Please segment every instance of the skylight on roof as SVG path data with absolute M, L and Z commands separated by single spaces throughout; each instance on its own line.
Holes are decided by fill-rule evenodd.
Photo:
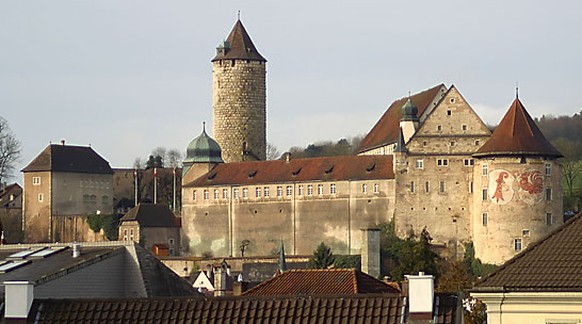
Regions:
M 32 262 L 29 260 L 16 260 L 14 261 L 8 262 L 4 264 L 0 265 L 0 273 L 5 273 L 13 270 L 17 268 L 25 265 Z
M 30 255 L 40 251 L 46 249 L 46 247 L 44 247 L 40 248 L 32 249 L 20 251 L 16 253 L 14 253 L 8 256 L 7 259 L 22 259 Z
M 39 251 L 32 254 L 27 257 L 31 258 L 44 258 L 49 256 L 53 254 L 61 251 L 67 248 L 67 247 L 62 246 L 64 247 L 57 247 L 45 249 Z

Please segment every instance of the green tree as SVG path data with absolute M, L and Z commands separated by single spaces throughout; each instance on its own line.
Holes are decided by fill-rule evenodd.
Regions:
M 316 249 L 313 254 L 312 258 L 310 260 L 310 264 L 311 268 L 316 269 L 326 269 L 330 267 L 330 266 L 334 264 L 335 259 L 330 248 L 322 242 Z

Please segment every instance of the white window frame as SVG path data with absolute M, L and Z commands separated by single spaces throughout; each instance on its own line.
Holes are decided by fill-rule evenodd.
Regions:
M 367 193 L 367 184 L 362 184 L 362 193 L 365 193 L 363 194 Z
M 246 188 L 243 188 L 243 192 L 242 193 L 243 199 L 248 199 L 249 194 L 248 193 L 248 188 L 244 187 Z
M 469 167 L 474 166 L 474 159 L 470 158 L 468 159 L 464 159 L 464 166 Z
M 553 217 L 551 212 L 547 212 L 546 215 L 546 225 L 551 226 L 553 223 Z
M 379 193 L 379 184 L 377 183 L 376 182 L 373 186 L 374 193 L 377 193 L 375 194 Z
M 220 198 L 220 191 L 218 189 L 214 189 L 214 200 L 219 200 Z
M 445 181 L 439 181 L 439 192 L 441 193 L 445 193 Z
M 228 189 L 223 189 L 222 194 L 222 198 L 225 200 L 229 199 L 228 198 Z
M 424 161 L 421 159 L 417 159 L 415 163 L 415 168 L 418 169 L 424 169 Z
M 308 185 L 307 188 L 307 194 L 308 196 L 312 196 L 313 194 L 313 185 Z
M 209 192 L 206 188 L 203 192 L 203 194 L 204 200 L 208 200 L 209 198 Z
M 552 170 L 552 164 L 550 163 L 545 163 L 545 175 L 547 176 L 551 176 Z
M 521 239 L 514 239 L 514 250 L 517 252 L 521 251 L 523 248 L 523 244 Z
M 38 198 L 37 196 L 39 202 L 43 202 L 44 200 L 44 195 L 43 193 L 39 193 L 38 196 Z
M 333 183 L 331 184 L 330 185 L 330 194 L 335 195 L 336 193 L 336 185 L 337 184 Z
M 276 190 L 277 192 L 277 197 L 282 197 L 283 195 L 283 187 L 281 186 L 277 186 Z
M 293 191 L 292 186 L 287 186 L 286 189 L 286 196 L 292 196 Z
M 487 164 L 483 164 L 482 167 L 482 174 L 483 176 L 487 176 L 488 174 L 488 166 Z
M 262 188 L 260 187 L 256 187 L 255 190 L 255 194 L 256 198 L 260 198 L 261 196 Z
M 197 191 L 195 190 L 193 190 L 192 197 L 193 201 L 197 201 Z
M 440 167 L 448 167 L 449 165 L 449 160 L 447 159 L 437 159 L 437 166 Z
M 298 192 L 299 196 L 303 196 L 304 194 L 304 189 L 303 185 L 299 185 L 298 190 Z
M 268 187 L 264 187 L 263 189 L 263 193 L 265 194 L 263 194 L 265 198 L 269 198 L 270 196 L 270 188 Z
M 488 225 L 488 214 L 489 213 L 485 212 L 483 213 L 482 214 L 482 226 L 487 227 Z
M 33 177 L 32 178 L 32 184 L 36 186 L 41 185 L 41 177 L 37 176 Z
M 233 195 L 234 199 L 239 199 L 239 188 L 234 188 L 233 191 Z

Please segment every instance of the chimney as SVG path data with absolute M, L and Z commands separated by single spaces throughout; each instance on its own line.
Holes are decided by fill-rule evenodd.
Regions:
M 409 312 L 410 316 L 410 320 L 419 321 L 427 321 L 432 319 L 434 291 L 434 277 L 431 275 L 425 275 L 423 271 L 416 275 L 406 275 L 408 283 Z
M 60 144 L 64 146 L 65 144 L 65 140 L 63 139 L 60 141 L 62 143 Z
M 366 273 L 375 278 L 378 278 L 380 275 L 380 229 L 376 228 L 371 228 L 369 229 L 362 229 L 363 237 L 363 243 L 361 249 L 361 258 L 362 272 Z
M 73 243 L 72 256 L 74 258 L 75 258 L 79 257 L 81 254 L 81 247 L 79 243 L 75 242 Z
M 26 281 L 5 281 L 3 283 L 5 287 L 5 319 L 26 319 L 31 308 L 34 297 L 33 290 L 34 286 L 32 282 Z
M 291 152 L 285 152 L 283 156 L 284 156 L 285 163 L 286 161 L 287 163 L 290 162 L 291 158 L 291 154 L 292 156 Z

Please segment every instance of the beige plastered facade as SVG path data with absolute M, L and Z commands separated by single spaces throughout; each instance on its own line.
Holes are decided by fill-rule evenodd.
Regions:
M 484 302 L 487 306 L 487 323 L 492 324 L 528 323 L 533 324 L 573 324 L 582 322 L 582 292 L 499 292 L 493 293 L 471 293 L 471 296 Z

